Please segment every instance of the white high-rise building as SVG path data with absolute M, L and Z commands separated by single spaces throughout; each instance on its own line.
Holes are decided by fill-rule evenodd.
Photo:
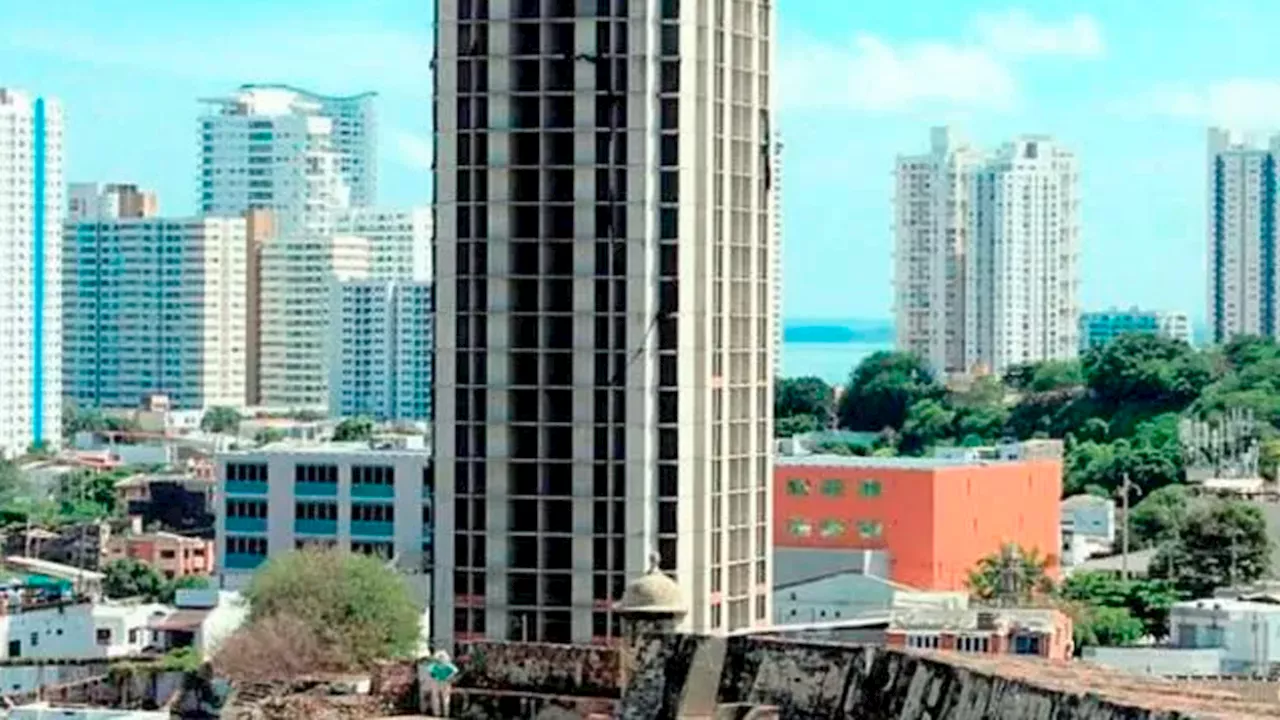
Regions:
M 316 106 L 320 114 L 330 119 L 333 126 L 333 147 L 339 157 L 339 171 L 350 193 L 350 204 L 359 207 L 376 205 L 377 199 L 377 142 L 376 93 L 368 92 L 347 96 L 332 96 L 315 93 L 288 85 L 272 84 L 251 84 L 242 86 L 241 91 L 274 91 L 290 93 Z
M 67 213 L 64 222 L 73 223 L 88 220 L 151 217 L 158 215 L 158 202 L 155 193 L 141 190 L 136 185 L 124 184 L 108 184 L 91 183 L 69 183 L 67 187 Z
M 1104 346 L 1124 334 L 1152 334 L 1184 342 L 1190 345 L 1193 341 L 1191 323 L 1186 313 L 1143 309 L 1132 307 L 1126 310 L 1114 308 L 1106 310 L 1081 313 L 1080 325 L 1081 350 Z
M 769 1 L 554 3 L 491 0 L 486 3 L 437 0 L 435 83 L 436 375 L 434 442 L 438 510 L 433 635 L 442 643 L 466 636 L 579 643 L 619 636 L 620 622 L 613 608 L 627 582 L 657 566 L 678 584 L 690 611 L 682 627 L 715 634 L 771 622 L 771 436 L 774 331 L 773 195 L 770 185 L 776 5 Z
M 367 416 L 386 421 L 428 421 L 431 416 L 431 368 L 433 349 L 431 334 L 432 286 L 430 282 L 402 282 L 370 279 L 338 283 L 333 294 L 330 373 L 330 413 L 339 416 Z
M 330 297 L 336 282 L 368 278 L 371 264 L 370 246 L 367 238 L 342 235 L 319 235 L 307 237 L 274 238 L 262 247 L 260 265 L 260 350 L 261 364 L 260 383 L 261 403 L 268 407 L 308 410 L 322 412 L 328 409 L 331 318 Z
M 0 87 L 0 340 L 0 457 L 23 453 L 35 442 L 55 446 L 61 437 L 62 389 L 61 227 L 64 210 L 63 160 L 63 113 L 58 101 Z
M 365 237 L 369 240 L 372 255 L 370 271 L 370 279 L 401 281 L 429 281 L 432 277 L 432 240 L 431 209 L 427 207 L 406 209 L 396 209 L 376 207 L 354 207 L 336 212 L 334 220 L 334 232 L 341 234 Z
M 966 143 L 948 128 L 934 128 L 929 154 L 899 157 L 896 166 L 895 307 L 898 348 L 923 356 L 938 373 L 1000 372 L 1021 363 L 1074 357 L 1078 351 L 1078 254 L 1080 241 L 1078 167 L 1075 155 L 1048 136 L 1019 136 L 993 152 L 984 152 Z
M 1280 232 L 1277 228 L 1277 161 L 1280 157 L 1280 134 L 1273 136 L 1264 144 L 1241 138 L 1224 129 L 1211 128 L 1208 132 L 1207 180 L 1207 256 L 1207 316 L 1213 341 L 1220 343 L 1240 335 L 1280 336 L 1280 269 L 1277 265 L 1277 246 L 1280 242 Z
M 257 312 L 249 324 L 259 329 L 255 352 L 259 360 L 255 401 L 270 407 L 324 409 L 328 401 L 327 336 L 329 329 L 328 300 L 332 282 L 337 278 L 365 277 L 368 271 L 368 242 L 335 233 L 334 216 L 349 207 L 350 191 L 344 175 L 335 120 L 326 113 L 326 105 L 315 97 L 283 86 L 250 87 L 226 98 L 205 101 L 211 108 L 200 120 L 201 161 L 200 206 L 204 215 L 238 216 L 254 209 L 271 211 L 272 237 L 256 242 L 253 276 L 260 286 L 248 289 Z
M 82 407 L 136 407 L 145 395 L 165 394 L 175 409 L 199 410 L 212 406 L 243 407 L 245 400 L 246 275 L 246 226 L 244 218 L 164 218 L 143 216 L 119 217 L 120 195 L 108 187 L 97 200 L 80 192 L 86 208 L 101 207 L 102 216 L 78 215 L 78 221 L 65 223 L 63 262 L 64 292 L 64 345 L 63 384 L 66 395 Z

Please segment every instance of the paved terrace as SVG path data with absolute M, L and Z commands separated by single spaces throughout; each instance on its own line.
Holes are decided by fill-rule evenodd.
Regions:
M 780 718 L 851 720 L 975 720 L 1015 718 L 1065 720 L 1179 720 L 1183 718 L 1280 718 L 1280 702 L 1259 695 L 1253 701 L 1236 692 L 1210 686 L 1126 676 L 1083 663 L 1051 663 L 1028 659 L 903 651 L 876 647 L 743 636 L 724 638 L 684 635 L 644 637 L 626 656 L 613 648 L 490 642 L 460 642 L 455 655 L 460 671 L 452 716 L 462 718 L 533 717 L 532 710 L 558 704 L 576 718 L 615 717 L 625 720 L 740 717 L 747 708 L 773 708 Z

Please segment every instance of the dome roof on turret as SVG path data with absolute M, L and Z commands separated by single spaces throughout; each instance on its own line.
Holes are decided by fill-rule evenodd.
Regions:
M 662 614 L 679 615 L 687 612 L 683 593 L 677 583 L 666 574 L 655 568 L 628 584 L 616 608 L 620 613 L 643 614 Z

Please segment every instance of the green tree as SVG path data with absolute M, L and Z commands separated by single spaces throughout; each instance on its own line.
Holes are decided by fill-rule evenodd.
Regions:
M 919 455 L 936 443 L 950 435 L 956 416 L 956 412 L 937 399 L 923 399 L 915 403 L 910 407 L 903 427 L 899 444 L 900 451 L 909 455 Z
M 1172 484 L 1153 491 L 1131 508 L 1128 521 L 1131 546 L 1136 549 L 1154 547 L 1173 540 L 1179 536 L 1190 509 L 1190 494 L 1185 485 Z
M 849 429 L 875 432 L 886 428 L 901 429 L 905 423 L 909 408 L 919 400 L 940 398 L 944 391 L 925 362 L 917 356 L 909 353 L 881 351 L 872 354 L 860 363 L 852 372 L 847 391 L 841 398 L 839 412 L 841 426 Z
M 172 603 L 176 596 L 177 591 L 182 590 L 201 590 L 210 588 L 210 581 L 208 577 L 197 575 L 186 575 L 164 583 L 160 600 L 166 603 Z
M 832 388 L 820 378 L 809 376 L 796 378 L 778 378 L 775 382 L 775 420 L 797 416 L 810 416 L 823 425 L 832 416 L 834 392 Z
M 1162 546 L 1153 560 L 1149 573 L 1153 577 L 1169 579 L 1181 591 L 1192 597 L 1207 597 L 1217 588 L 1256 581 L 1268 571 L 1270 566 L 1271 544 L 1263 514 L 1257 506 L 1248 502 L 1233 500 L 1214 500 L 1191 508 L 1176 538 Z
M 363 416 L 343 419 L 335 428 L 333 436 L 333 441 L 360 441 L 372 439 L 374 430 L 374 424 L 371 418 Z
M 1046 360 L 1014 366 L 1006 372 L 1004 378 L 1005 384 L 1019 391 L 1037 393 L 1057 391 L 1082 386 L 1084 381 L 1081 365 L 1077 360 Z
M 1092 646 L 1113 647 L 1134 645 L 1145 635 L 1143 622 L 1133 616 L 1128 609 L 1121 607 L 1104 607 L 1086 607 L 1076 619 L 1074 636 L 1077 647 Z
M 1104 407 L 1113 409 L 1137 407 L 1151 415 L 1169 411 L 1180 411 L 1198 398 L 1201 391 L 1215 379 L 1215 369 L 1207 356 L 1197 352 L 1184 342 L 1149 333 L 1122 335 L 1106 345 L 1087 351 L 1082 361 L 1085 379 L 1094 397 Z
M 1122 580 L 1111 573 L 1097 572 L 1078 572 L 1068 576 L 1059 589 L 1059 597 L 1087 608 L 1100 608 L 1122 609 L 1142 624 L 1140 635 L 1149 635 L 1158 639 L 1166 636 L 1169 611 L 1173 603 L 1181 599 L 1181 595 L 1170 581 L 1155 579 Z
M 776 438 L 787 438 L 812 432 L 820 429 L 820 423 L 813 415 L 801 414 L 777 418 L 775 418 L 774 427 L 774 434 Z
M 254 441 L 260 445 L 264 445 L 283 440 L 285 436 L 284 432 L 278 428 L 270 427 L 265 427 L 258 430 L 255 434 Z
M 150 599 L 160 599 L 166 594 L 166 584 L 164 578 L 152 567 L 132 558 L 125 558 L 107 563 L 104 568 L 103 591 L 109 599 L 140 597 Z
M 207 432 L 216 433 L 234 433 L 238 428 L 242 418 L 239 412 L 233 408 L 224 406 L 213 406 L 206 411 L 201 420 L 201 429 Z
M 1005 605 L 1028 604 L 1036 595 L 1045 594 L 1052 589 L 1052 582 L 1046 575 L 1046 561 L 1035 549 L 1027 550 L 1015 544 L 1006 544 L 997 552 L 981 559 L 970 573 L 968 581 L 970 592 L 977 600 Z
M 364 667 L 379 659 L 409 655 L 417 649 L 421 613 L 404 578 L 382 562 L 370 557 L 337 550 L 302 550 L 278 556 L 270 560 L 254 574 L 246 594 L 250 606 L 251 620 L 258 622 L 271 617 L 295 617 L 354 666 Z

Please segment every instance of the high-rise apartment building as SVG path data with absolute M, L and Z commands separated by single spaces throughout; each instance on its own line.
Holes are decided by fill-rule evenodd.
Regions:
M 263 244 L 260 256 L 259 356 L 260 360 L 259 388 L 261 404 L 269 407 L 307 410 L 322 412 L 328 409 L 331 318 L 330 297 L 336 283 L 368 278 L 371 264 L 370 246 L 367 238 L 342 235 L 314 235 L 301 237 L 276 237 Z
M 395 209 L 378 207 L 353 207 L 336 212 L 333 224 L 335 233 L 364 237 L 369 240 L 371 253 L 370 278 L 391 281 L 428 281 L 432 278 L 431 259 L 433 239 L 430 208 Z
M 1208 318 L 1213 342 L 1225 342 L 1238 335 L 1280 336 L 1280 272 L 1276 260 L 1280 233 L 1277 229 L 1277 161 L 1280 157 L 1280 135 L 1272 136 L 1265 145 L 1238 137 L 1220 127 L 1208 130 L 1207 180 Z
M 155 193 L 138 189 L 137 185 L 123 184 L 69 183 L 67 193 L 67 213 L 64 222 L 73 223 L 89 220 L 153 217 L 158 215 L 158 201 Z
M 432 284 L 426 281 L 404 282 L 381 280 L 358 280 L 336 284 L 332 299 L 333 328 L 330 334 L 330 413 L 337 416 L 367 416 L 386 421 L 426 421 L 431 418 L 432 312 Z
M 1126 310 L 1114 309 L 1081 313 L 1080 322 L 1081 350 L 1104 346 L 1122 335 L 1129 334 L 1152 334 L 1192 344 L 1192 330 L 1190 321 L 1186 313 L 1142 309 L 1132 307 Z
M 330 119 L 333 127 L 333 148 L 337 152 L 339 171 L 349 191 L 351 205 L 359 207 L 375 205 L 377 201 L 377 142 L 376 93 L 368 92 L 347 96 L 332 96 L 315 93 L 288 85 L 272 84 L 251 84 L 240 87 L 243 92 L 268 91 L 291 93 L 316 107 L 318 113 Z
M 65 226 L 63 257 L 63 385 L 65 394 L 82 407 L 135 407 L 145 395 L 165 394 L 175 409 L 197 410 L 216 405 L 238 407 L 245 405 L 246 271 L 246 226 L 244 218 L 164 218 L 134 214 L 121 215 L 122 197 L 148 197 L 146 193 L 120 193 L 117 186 L 107 186 L 96 199 L 88 193 L 86 185 L 72 185 L 81 208 Z M 92 207 L 100 210 L 98 217 L 85 214 Z M 138 204 L 138 213 L 149 211 Z
M 435 463 L 439 514 L 432 634 L 441 641 L 474 636 L 580 643 L 619 635 L 618 615 L 612 609 L 626 582 L 656 565 L 678 582 L 690 609 L 684 627 L 715 634 L 771 621 L 771 427 L 774 329 L 773 194 L 770 187 L 775 4 L 759 0 L 725 3 L 436 0 L 435 127 L 436 332 Z
M 923 356 L 939 373 L 1000 372 L 1018 363 L 1074 357 L 1078 351 L 1078 251 L 1080 236 L 1077 162 L 1073 153 L 1048 136 L 1022 135 L 988 153 L 973 147 L 948 128 L 934 128 L 929 154 L 898 157 L 896 169 L 895 223 L 895 310 L 898 348 Z
M 57 444 L 61 436 L 62 387 L 61 227 L 64 210 L 63 167 L 63 114 L 58 101 L 0 87 L 0 457 L 23 453 L 34 443 Z
M 250 273 L 259 283 L 247 291 L 257 327 L 257 373 L 250 378 L 248 395 L 259 404 L 276 407 L 324 409 L 328 400 L 326 339 L 329 328 L 328 299 L 332 281 L 339 277 L 363 277 L 367 270 L 367 244 L 334 233 L 334 216 L 349 206 L 350 190 L 343 172 L 337 124 L 317 97 L 289 88 L 249 86 L 226 98 L 208 100 L 209 110 L 199 121 L 201 150 L 200 205 L 203 215 L 235 216 L 254 211 L 269 211 L 272 237 L 255 239 L 256 254 L 250 259 Z

